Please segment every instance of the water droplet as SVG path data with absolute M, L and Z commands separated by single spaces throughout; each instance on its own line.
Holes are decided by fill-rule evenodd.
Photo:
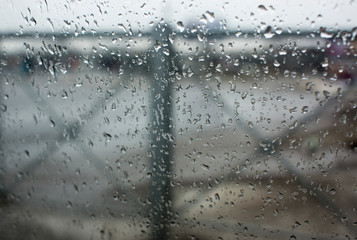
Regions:
M 205 24 L 207 24 L 207 17 L 203 14 L 200 19 L 200 21 L 204 23 Z
M 209 166 L 205 164 L 201 164 L 201 166 L 204 170 L 208 170 L 211 168 Z
M 223 71 L 222 72 L 222 68 L 221 64 L 217 64 L 216 68 L 215 69 L 216 71 L 222 73 Z
M 170 49 L 164 48 L 163 49 L 163 53 L 167 56 L 169 56 L 170 55 L 169 50 Z
M 292 113 L 296 112 L 297 108 L 298 107 L 294 107 L 288 110 L 290 111 L 288 112 Z
M 119 28 L 125 32 L 127 32 L 127 30 L 124 25 L 119 23 L 118 26 Z
M 220 195 L 217 193 L 215 193 L 215 200 L 219 201 L 220 199 Z
M 306 106 L 303 106 L 301 110 L 302 113 L 307 113 L 308 112 L 308 108 L 310 107 Z
M 32 21 L 36 26 L 37 24 L 37 22 L 35 18 L 33 17 L 31 17 L 30 21 Z
M 158 51 L 161 47 L 160 43 L 158 42 L 156 42 L 156 44 L 154 46 L 155 51 L 158 52 Z
M 99 47 L 104 50 L 107 51 L 109 50 L 107 46 L 103 44 L 99 43 Z
M 123 154 L 125 154 L 127 150 L 126 147 L 122 146 L 124 147 L 121 147 L 120 152 Z
M 237 31 L 235 34 L 236 37 L 238 37 L 243 33 L 241 31 Z
M 330 65 L 329 64 L 327 59 L 325 59 L 321 64 L 322 67 L 326 68 Z
M 67 91 L 63 90 L 61 94 L 62 98 L 63 99 L 67 99 L 68 98 L 68 94 Z
M 211 23 L 215 20 L 215 17 L 213 12 L 207 11 L 206 10 L 205 15 L 206 19 Z
M 273 210 L 273 215 L 276 216 L 278 215 L 278 210 L 276 209 Z
M 183 32 L 185 28 L 182 22 L 183 21 L 178 21 L 177 23 L 177 27 L 180 32 Z
M 77 87 L 81 87 L 83 84 L 83 80 L 81 78 L 77 78 L 79 79 L 75 80 L 74 86 Z
M 197 37 L 200 42 L 202 42 L 204 39 L 202 35 L 201 34 L 197 34 Z
M 328 33 L 325 28 L 320 28 L 320 36 L 323 38 L 332 38 L 333 37 L 333 33 Z
M 113 198 L 115 201 L 119 200 L 119 192 L 118 191 L 114 191 L 113 194 Z
M 75 183 L 73 186 L 76 194 L 77 193 L 79 192 L 79 189 L 77 185 Z
M 73 205 L 71 201 L 67 201 L 66 206 L 68 208 L 72 208 L 72 204 Z
M 110 122 L 110 121 L 108 117 L 104 117 L 104 119 L 105 123 L 109 124 Z
M 275 59 L 273 63 L 275 67 L 279 67 L 280 65 L 280 63 L 276 60 Z
M 307 82 L 309 83 L 306 83 L 305 88 L 306 91 L 312 91 L 313 88 L 315 84 L 311 82 Z
M 0 105 L 0 109 L 2 112 L 6 112 L 7 110 L 7 106 L 4 104 L 2 104 Z
M 275 29 L 275 33 L 279 35 L 282 33 L 282 28 L 279 27 Z
M 53 23 L 50 18 L 47 18 L 47 20 L 49 23 L 51 27 L 53 33 L 55 31 Z
M 112 135 L 111 135 L 108 133 L 104 132 L 103 135 L 106 139 L 107 142 L 111 140 L 112 139 Z
M 273 27 L 269 26 L 265 29 L 264 33 L 264 37 L 267 38 L 271 38 L 275 35 L 272 31 L 272 28 Z
M 50 125 L 51 127 L 55 127 L 55 122 L 52 120 L 50 120 Z
M 287 55 L 287 51 L 283 49 L 280 49 L 279 51 L 279 55 Z
M 258 9 L 262 10 L 267 11 L 267 9 L 264 5 L 260 5 L 259 4 Z
M 25 150 L 25 153 L 27 157 L 30 157 L 30 152 L 27 150 Z

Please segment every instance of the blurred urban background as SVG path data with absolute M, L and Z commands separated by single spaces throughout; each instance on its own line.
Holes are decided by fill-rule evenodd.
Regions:
M 121 3 L 106 1 L 35 1 L 29 2 L 4 1 L 2 28 L 0 39 L 0 125 L 1 129 L 0 164 L 0 239 L 64 239 L 357 239 L 357 200 L 356 75 L 357 48 L 356 3 L 348 1 L 330 1 L 325 3 L 252 1 L 245 6 L 230 2 L 203 3 L 198 1 Z

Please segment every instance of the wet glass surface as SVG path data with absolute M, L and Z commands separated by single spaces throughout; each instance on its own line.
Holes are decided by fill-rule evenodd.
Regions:
M 307 1 L 286 2 L 258 1 L 243 4 L 235 1 L 208 3 L 197 1 L 132 2 L 98 1 L 5 1 L 1 12 L 0 51 L 0 122 L 1 126 L 0 167 L 0 239 L 78 239 L 357 239 L 356 204 L 357 200 L 356 89 L 357 32 L 355 15 L 356 3 L 352 1 L 311 2 Z

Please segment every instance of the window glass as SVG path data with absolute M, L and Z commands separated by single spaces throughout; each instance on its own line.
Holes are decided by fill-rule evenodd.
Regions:
M 0 11 L 0 208 L 0 235 L 4 239 L 56 239 L 357 239 L 356 201 L 357 171 L 356 85 L 357 37 L 356 1 L 227 1 L 99 1 L 5 0 Z

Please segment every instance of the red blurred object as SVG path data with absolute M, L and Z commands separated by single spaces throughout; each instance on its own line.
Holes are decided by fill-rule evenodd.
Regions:
M 337 80 L 352 81 L 354 80 L 355 72 L 353 64 L 353 57 L 356 53 L 356 46 L 354 46 L 353 42 L 349 41 L 344 41 L 339 38 L 335 38 L 337 39 L 333 39 L 330 45 L 327 49 L 328 64 L 327 71 L 329 77 Z

